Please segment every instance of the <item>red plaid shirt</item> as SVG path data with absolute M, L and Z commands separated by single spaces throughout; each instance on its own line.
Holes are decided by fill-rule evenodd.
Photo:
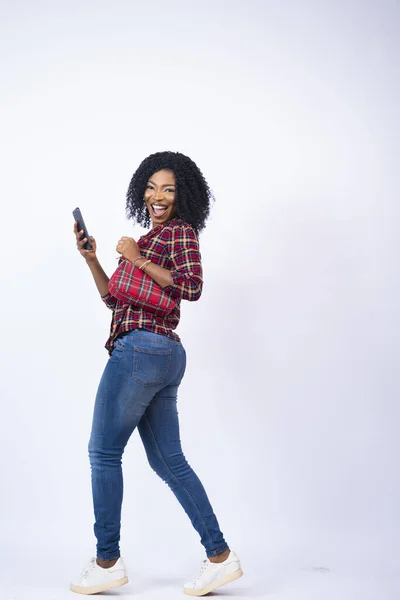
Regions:
M 115 340 L 121 333 L 138 328 L 166 336 L 179 341 L 179 337 L 174 331 L 179 323 L 180 317 L 180 299 L 195 301 L 200 298 L 203 284 L 201 260 L 198 238 L 192 227 L 181 220 L 175 219 L 153 229 L 139 239 L 138 244 L 142 255 L 156 264 L 171 271 L 172 279 L 172 284 L 163 289 L 177 301 L 176 306 L 169 315 L 163 318 L 115 298 L 110 293 L 102 298 L 105 303 L 113 312 L 110 330 L 110 335 L 105 346 L 111 356 Z M 152 285 L 159 286 L 152 279 Z

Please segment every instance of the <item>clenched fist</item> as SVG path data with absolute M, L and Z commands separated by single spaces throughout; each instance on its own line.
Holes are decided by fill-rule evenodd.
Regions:
M 116 251 L 123 256 L 132 262 L 140 256 L 140 249 L 136 241 L 132 238 L 127 237 L 123 236 L 119 241 L 116 247 Z

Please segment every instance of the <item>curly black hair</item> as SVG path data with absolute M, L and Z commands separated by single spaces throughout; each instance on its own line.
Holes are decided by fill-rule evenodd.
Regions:
M 151 222 L 150 215 L 144 201 L 144 193 L 149 179 L 155 173 L 164 169 L 173 171 L 176 178 L 176 193 L 175 197 L 176 207 L 176 217 L 191 225 L 198 235 L 204 227 L 210 211 L 211 204 L 214 200 L 213 194 L 201 171 L 189 157 L 179 152 L 165 151 L 155 153 L 144 159 L 132 177 L 126 196 L 126 214 L 128 218 L 132 219 L 143 227 L 149 227 Z

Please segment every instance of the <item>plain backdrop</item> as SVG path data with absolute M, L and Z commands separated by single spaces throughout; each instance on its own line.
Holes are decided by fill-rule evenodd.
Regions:
M 399 595 L 399 356 L 399 70 L 399 5 L 395 0 L 147 1 L 97 0 L 58 2 L 3 1 L 0 6 L 1 118 L 1 307 L 0 600 L 56 600 L 70 597 L 69 580 L 94 551 L 93 518 L 87 445 L 95 393 L 108 356 L 105 348 L 111 314 L 99 298 L 88 269 L 75 247 L 71 210 L 79 206 L 98 245 L 98 256 L 109 276 L 115 268 L 115 247 L 122 234 L 137 238 L 144 232 L 125 218 L 125 194 L 133 172 L 147 155 L 163 149 L 189 154 L 202 170 L 217 198 L 210 221 L 200 239 L 205 277 L 203 296 L 198 303 L 184 303 L 178 331 L 187 350 L 188 368 L 179 396 L 182 444 L 187 458 L 204 483 L 227 540 L 241 557 L 246 577 L 220 592 L 221 597 L 298 599 L 389 600 Z M 150 469 L 136 432 L 124 456 L 125 492 L 121 544 L 132 582 L 113 597 L 180 598 L 184 581 L 196 575 L 204 553 L 196 533 L 168 487 Z

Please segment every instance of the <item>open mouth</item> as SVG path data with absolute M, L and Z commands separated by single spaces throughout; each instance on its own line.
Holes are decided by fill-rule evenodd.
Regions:
M 166 212 L 168 208 L 168 207 L 165 206 L 160 204 L 154 204 L 150 206 L 155 217 L 162 217 Z

